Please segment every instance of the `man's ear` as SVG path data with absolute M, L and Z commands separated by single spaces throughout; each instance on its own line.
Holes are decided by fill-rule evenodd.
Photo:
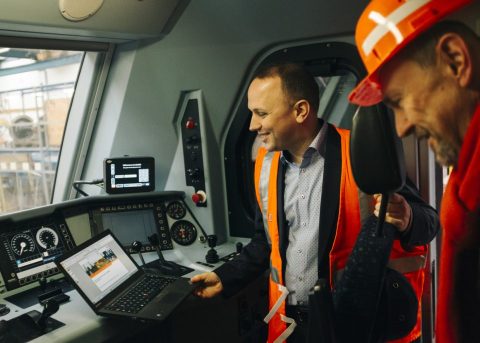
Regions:
M 310 104 L 305 100 L 304 99 L 297 101 L 294 105 L 294 107 L 295 115 L 297 123 L 303 123 L 307 118 L 310 114 Z
M 436 47 L 437 56 L 446 68 L 447 72 L 455 78 L 461 87 L 466 87 L 471 83 L 473 75 L 472 64 L 472 55 L 466 42 L 459 34 L 453 33 L 447 33 L 442 35 L 438 41 Z

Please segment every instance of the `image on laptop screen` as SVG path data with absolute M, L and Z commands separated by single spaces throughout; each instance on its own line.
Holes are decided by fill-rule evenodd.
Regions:
M 86 247 L 80 251 L 61 262 L 61 265 L 74 281 L 83 291 L 90 301 L 94 304 L 101 300 L 131 276 L 137 272 L 138 268 L 110 234 Z

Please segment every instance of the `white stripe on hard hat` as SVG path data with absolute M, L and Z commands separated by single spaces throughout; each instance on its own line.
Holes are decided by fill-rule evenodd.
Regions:
M 369 18 L 378 24 L 370 33 L 362 44 L 362 48 L 365 55 L 369 55 L 377 43 L 386 35 L 390 32 L 395 36 L 398 44 L 404 39 L 396 25 L 418 9 L 432 0 L 411 0 L 406 2 L 395 10 L 389 15 L 386 17 L 375 11 L 370 12 Z
M 369 19 L 370 19 L 377 23 L 378 25 L 386 27 L 394 36 L 397 42 L 397 44 L 401 43 L 403 40 L 403 36 L 398 28 L 393 22 L 389 21 L 379 13 L 375 11 L 371 11 L 369 15 Z

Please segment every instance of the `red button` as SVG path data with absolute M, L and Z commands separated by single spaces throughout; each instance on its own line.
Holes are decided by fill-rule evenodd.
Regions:
M 204 203 L 206 202 L 207 198 L 206 194 L 203 190 L 199 190 L 194 194 L 191 196 L 192 200 L 195 204 Z
M 195 126 L 195 120 L 194 122 L 193 118 L 188 118 L 186 122 L 185 127 L 188 129 L 193 129 Z
M 200 202 L 201 200 L 201 196 L 199 194 L 195 193 L 196 194 L 193 194 L 191 198 L 192 198 L 192 201 L 196 204 Z

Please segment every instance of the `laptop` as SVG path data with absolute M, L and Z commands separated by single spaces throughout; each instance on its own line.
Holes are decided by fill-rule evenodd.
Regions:
M 179 277 L 169 277 L 156 273 L 149 273 L 140 268 L 124 249 L 119 242 L 113 235 L 110 230 L 105 230 L 62 256 L 56 263 L 60 269 L 92 309 L 99 315 L 128 317 L 145 320 L 162 321 L 192 292 L 193 288 L 188 279 Z

